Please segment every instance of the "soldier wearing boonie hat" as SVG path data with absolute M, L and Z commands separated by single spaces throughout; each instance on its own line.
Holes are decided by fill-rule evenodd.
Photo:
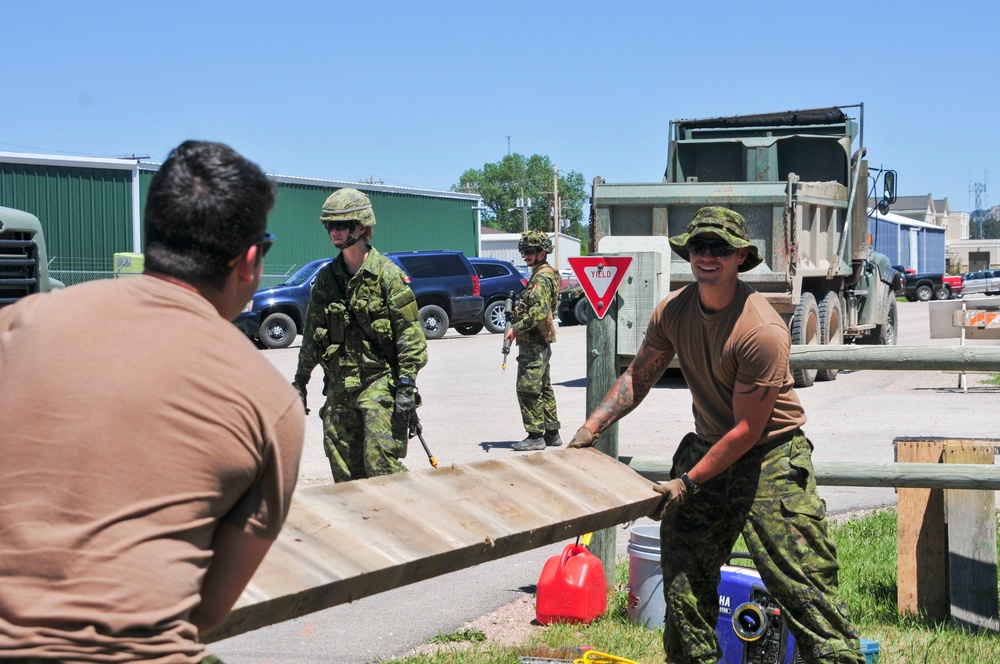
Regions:
M 761 263 L 762 259 L 756 246 L 750 241 L 746 222 L 743 216 L 736 212 L 727 208 L 716 206 L 708 206 L 700 209 L 690 223 L 685 233 L 669 238 L 669 242 L 673 250 L 690 263 L 690 257 L 687 245 L 693 239 L 707 235 L 714 235 L 736 249 L 747 248 L 748 252 L 746 259 L 739 267 L 740 272 L 748 271 Z
M 827 530 L 825 506 L 817 491 L 811 457 L 813 446 L 801 429 L 806 419 L 789 370 L 790 336 L 787 326 L 765 297 L 737 277 L 761 263 L 760 253 L 750 240 L 744 217 L 728 208 L 713 206 L 699 209 L 684 233 L 668 239 L 674 252 L 693 264 L 696 281 L 672 292 L 656 306 L 634 359 L 570 442 L 569 448 L 592 447 L 601 433 L 638 406 L 676 356 L 692 396 L 695 431 L 684 435 L 674 453 L 670 481 L 653 488 L 663 496 L 652 516 L 661 519 L 660 540 L 666 610 L 663 638 L 667 661 L 688 664 L 720 661 L 723 655 L 714 629 L 719 617 L 717 592 L 721 568 L 740 534 L 767 588 L 781 607 L 804 663 L 864 664 L 865 659 L 838 585 L 838 561 Z

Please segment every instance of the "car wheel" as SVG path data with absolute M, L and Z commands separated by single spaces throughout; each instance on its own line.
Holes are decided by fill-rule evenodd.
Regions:
M 498 300 L 488 304 L 485 310 L 483 318 L 486 329 L 495 334 L 504 332 L 506 327 L 505 300 Z
M 840 300 L 837 292 L 829 291 L 821 299 L 818 306 L 820 330 L 820 342 L 824 345 L 843 345 L 843 327 Z M 835 380 L 839 371 L 838 369 L 818 369 L 814 380 L 823 381 L 830 381 Z
M 438 339 L 444 336 L 448 329 L 449 325 L 449 319 L 447 314 L 441 307 L 434 305 L 427 305 L 419 309 L 419 315 L 422 328 L 427 339 Z
M 932 299 L 934 292 L 932 288 L 928 285 L 924 284 L 917 287 L 916 292 L 916 296 L 918 300 L 922 302 L 926 302 Z
M 294 341 L 297 333 L 295 323 L 287 314 L 276 312 L 267 316 L 261 324 L 259 332 L 260 343 L 267 348 L 273 349 L 286 348 Z
M 950 290 L 947 286 L 942 286 L 935 291 L 935 298 L 938 300 L 946 300 L 950 299 L 951 295 Z
M 794 315 L 791 327 L 791 344 L 796 345 L 820 345 L 820 337 L 819 310 L 815 297 L 812 293 L 806 292 L 802 294 Z M 792 371 L 796 387 L 808 387 L 812 385 L 817 373 L 817 369 L 800 369 Z
M 590 307 L 586 297 L 581 297 L 577 302 L 574 309 L 574 314 L 578 323 L 582 325 L 586 325 L 591 316 Z
M 455 328 L 460 334 L 469 336 L 478 334 L 483 328 L 483 324 L 463 324 L 459 325 L 456 325 Z

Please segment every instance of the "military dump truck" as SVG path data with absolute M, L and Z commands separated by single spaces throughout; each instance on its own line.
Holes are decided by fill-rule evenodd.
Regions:
M 627 364 L 638 347 L 653 304 L 672 290 L 693 282 L 689 264 L 668 249 L 665 238 L 682 233 L 700 207 L 714 204 L 734 209 L 746 218 L 751 237 L 765 261 L 740 277 L 763 294 L 789 324 L 793 344 L 896 343 L 896 294 L 902 286 L 899 276 L 887 257 L 871 250 L 866 207 L 870 180 L 863 142 L 863 105 L 796 111 L 671 122 L 667 169 L 663 182 L 614 184 L 595 177 L 591 202 L 591 245 L 601 254 L 660 252 L 659 261 L 635 261 L 622 291 L 618 330 L 619 365 Z M 792 372 L 799 387 L 836 378 L 836 370 L 797 370 Z M 877 172 L 871 186 L 882 180 L 884 208 L 895 199 L 895 171 Z
M 41 225 L 37 217 L 26 212 L 6 207 L 0 207 L 0 307 L 10 304 L 25 296 L 35 293 L 63 287 L 62 282 L 49 277 L 45 244 Z

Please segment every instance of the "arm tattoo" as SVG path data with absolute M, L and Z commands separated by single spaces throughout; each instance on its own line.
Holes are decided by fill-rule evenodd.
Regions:
M 760 401 L 764 401 L 769 396 L 770 392 L 773 388 L 769 386 L 752 385 L 742 392 L 741 394 L 749 395 L 760 391 Z

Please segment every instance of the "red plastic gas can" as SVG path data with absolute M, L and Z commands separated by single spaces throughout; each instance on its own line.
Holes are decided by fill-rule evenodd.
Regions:
M 536 620 L 543 625 L 556 622 L 587 623 L 604 614 L 607 603 L 607 590 L 605 577 L 601 561 L 580 544 L 568 544 L 561 555 L 553 556 L 546 561 L 537 585 L 536 606 Z

